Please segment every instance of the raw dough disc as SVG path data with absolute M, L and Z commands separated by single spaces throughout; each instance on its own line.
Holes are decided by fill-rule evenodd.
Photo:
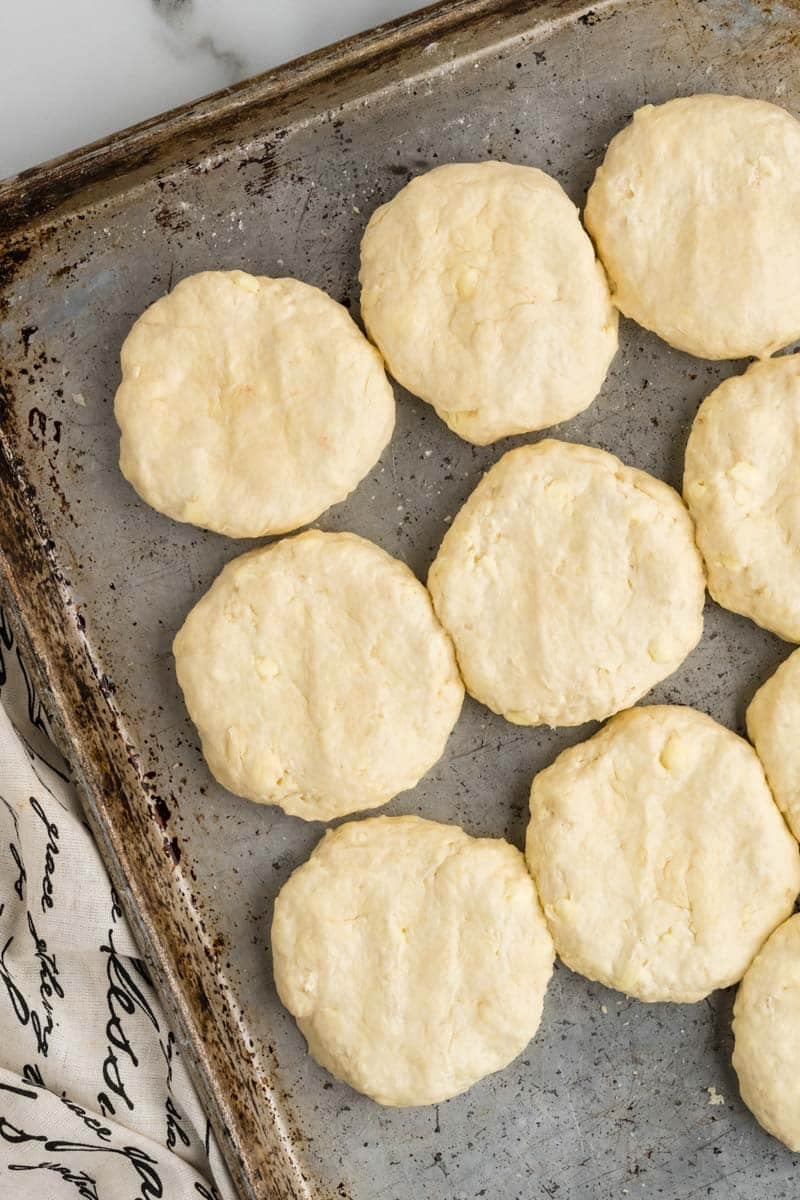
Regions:
M 464 692 L 450 641 L 435 617 L 428 593 L 407 567 L 370 542 L 352 534 L 309 531 L 239 557 L 227 565 L 208 592 L 191 611 L 174 642 L 177 673 L 188 710 L 200 734 L 204 754 L 213 774 L 228 790 L 257 802 L 278 804 L 288 813 L 308 819 L 324 820 L 383 804 L 410 787 L 439 759 L 460 711 Z
M 277 898 L 272 930 L 275 979 L 281 1000 L 297 1020 L 313 1057 L 333 1074 L 380 1103 L 399 1106 L 437 1103 L 460 1093 L 481 1078 L 504 1067 L 522 1051 L 537 1030 L 553 962 L 553 946 L 522 854 L 503 840 L 471 838 L 459 828 L 408 816 L 351 822 L 327 833 L 308 861 L 296 870 Z
M 120 469 L 144 500 L 168 516 L 236 537 L 254 537 L 288 531 L 314 520 L 328 507 L 344 499 L 374 465 L 394 430 L 394 398 L 380 358 L 343 307 L 320 290 L 293 279 L 273 279 L 232 271 L 200 273 L 183 280 L 171 293 L 152 304 L 135 323 L 121 350 L 122 382 L 116 394 L 115 413 L 121 429 Z
M 723 606 L 748 617 L 787 640 L 800 643 L 800 369 L 800 356 L 796 355 L 753 364 L 743 375 L 726 380 L 704 400 L 695 418 L 687 446 L 683 490 L 696 524 L 697 542 L 705 560 L 710 593 Z
M 800 122 L 780 107 L 758 100 L 718 95 L 696 95 L 638 109 L 629 125 L 613 139 L 588 195 L 584 218 L 610 278 L 614 302 L 622 312 L 678 348 L 708 359 L 765 357 L 800 336 Z
M 744 976 L 735 1001 L 733 1027 L 734 1039 L 733 1065 L 738 1076 L 742 1098 L 762 1126 L 796 1153 L 800 1151 L 800 979 L 800 914 L 796 914 L 774 931 Z
M 473 443 L 486 444 L 504 436 L 540 429 L 568 419 L 588 407 L 600 389 L 617 346 L 617 315 L 610 301 L 607 282 L 572 202 L 553 178 L 534 168 L 497 162 L 445 165 L 416 178 L 372 215 L 361 248 L 362 315 L 367 328 L 399 382 L 432 405 L 454 431 Z
M 800 886 L 800 852 L 774 803 L 758 758 L 748 743 L 700 712 L 679 705 L 635 708 L 615 717 L 593 738 L 565 751 L 533 780 L 526 852 L 558 954 L 571 969 L 644 1001 L 692 1002 L 739 980 L 771 931 L 790 914 Z
M 601 450 L 547 439 L 509 452 L 486 474 L 454 520 L 431 568 L 428 582 L 439 618 L 452 635 L 468 692 L 493 710 L 520 724 L 576 725 L 605 717 L 635 702 L 659 681 L 673 672 L 698 642 L 703 628 L 704 578 L 688 512 L 672 488 Z
M 775 799 L 795 837 L 800 841 L 800 650 L 793 653 L 757 691 L 747 711 L 746 718 L 748 734 L 762 762 Z

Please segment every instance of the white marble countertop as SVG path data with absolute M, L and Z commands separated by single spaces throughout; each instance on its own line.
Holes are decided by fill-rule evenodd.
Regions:
M 0 179 L 297 56 L 421 6 L 424 0 L 29 0 L 22 4 L 0 0 L 0 45 L 4 49 L 0 91 Z

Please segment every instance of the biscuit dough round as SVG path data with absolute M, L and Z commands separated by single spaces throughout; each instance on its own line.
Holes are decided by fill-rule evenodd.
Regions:
M 393 434 L 395 401 L 379 355 L 344 309 L 323 292 L 298 280 L 257 277 L 238 271 L 201 273 L 184 279 L 171 293 L 151 305 L 133 326 L 121 350 L 122 382 L 115 397 L 115 414 L 121 430 L 120 469 L 145 502 L 170 517 L 238 538 L 286 532 L 309 522 L 349 494 L 373 466 Z
M 749 744 L 702 713 L 681 705 L 634 708 L 615 717 L 593 738 L 565 751 L 533 780 L 526 853 L 558 954 L 572 970 L 645 1001 L 694 1002 L 739 980 L 772 930 L 790 914 L 800 886 L 800 852 L 774 803 L 759 760 Z
M 746 616 L 790 642 L 800 642 L 800 380 L 800 356 L 793 355 L 751 365 L 743 375 L 726 380 L 702 402 L 694 421 L 686 450 L 683 493 L 695 521 L 697 541 L 705 561 L 710 594 L 724 607 Z
M 705 584 L 700 557 L 694 542 L 691 519 L 679 496 L 666 484 L 600 450 L 550 439 L 509 452 L 485 475 L 454 520 L 431 567 L 428 582 L 438 616 L 453 638 L 467 691 L 494 711 L 519 724 L 576 725 L 603 718 L 633 703 L 677 668 L 701 638 Z
M 738 1077 L 742 1099 L 763 1127 L 795 1152 L 800 1151 L 800 972 L 800 913 L 785 922 L 774 931 L 745 974 L 735 1000 L 733 1027 L 734 1040 L 733 1064 Z
M 696 95 L 638 109 L 629 125 L 613 138 L 588 194 L 584 220 L 607 270 L 614 302 L 622 312 L 679 349 L 710 359 L 766 357 L 800 336 L 800 123 L 784 109 L 763 101 L 723 95 Z
M 572 417 L 590 404 L 599 391 L 617 347 L 617 320 L 604 274 L 572 203 L 556 181 L 538 169 L 499 162 L 444 165 L 416 178 L 373 214 L 364 236 L 361 251 L 361 310 L 367 330 L 382 352 L 393 375 L 405 387 L 432 405 L 451 429 L 470 442 L 484 445 L 505 436 L 544 428 Z
M 281 1001 L 295 1017 L 313 1058 L 337 1077 L 383 1105 L 406 1106 L 437 1103 L 455 1095 L 514 1060 L 536 1033 L 553 964 L 553 945 L 522 854 L 503 840 L 473 838 L 457 827 L 408 816 L 351 822 L 327 833 L 308 861 L 296 870 L 278 895 L 271 932 L 276 984 Z
M 748 708 L 746 718 L 748 735 L 760 758 L 775 799 L 795 837 L 800 841 L 800 650 L 793 653 L 757 691 Z
M 410 787 L 439 759 L 460 711 L 464 693 L 450 640 L 437 621 L 427 592 L 407 567 L 370 542 L 352 534 L 309 531 L 242 556 L 229 563 L 188 616 L 174 643 L 177 676 L 212 774 L 231 791 L 256 802 L 271 803 L 307 820 L 325 820 L 383 804 Z

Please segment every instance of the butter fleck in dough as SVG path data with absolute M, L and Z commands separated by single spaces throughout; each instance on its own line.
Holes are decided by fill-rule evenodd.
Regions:
M 188 616 L 174 643 L 177 676 L 212 774 L 231 791 L 256 802 L 271 803 L 307 820 L 324 820 L 387 803 L 396 794 L 414 786 L 441 755 L 461 708 L 464 693 L 450 640 L 437 621 L 427 592 L 407 567 L 370 542 L 352 534 L 309 531 L 239 557 L 229 563 Z
M 756 692 L 747 710 L 746 719 L 748 734 L 762 762 L 775 799 L 795 837 L 800 841 L 800 650 L 796 650 Z
M 598 449 L 549 440 L 507 452 L 483 478 L 451 524 L 427 579 L 439 618 L 453 638 L 467 691 L 494 711 L 519 724 L 577 725 L 606 717 L 630 705 L 677 668 L 701 638 L 705 582 L 690 516 L 678 495 L 664 483 Z
M 361 308 L 365 324 L 398 382 L 432 405 L 453 431 L 472 443 L 487 444 L 505 436 L 544 428 L 583 412 L 598 394 L 617 347 L 617 313 L 611 304 L 607 282 L 572 202 L 554 179 L 538 169 L 499 162 L 444 165 L 414 179 L 371 217 L 361 246 Z
M 724 607 L 746 616 L 790 642 L 800 642 L 800 410 L 800 354 L 752 364 L 744 374 L 725 381 L 703 401 L 694 420 L 686 451 L 683 492 L 696 524 L 697 541 L 706 563 L 709 592 Z
M 276 985 L 282 1002 L 296 1018 L 313 1058 L 337 1077 L 383 1105 L 431 1105 L 463 1092 L 479 1079 L 508 1065 L 536 1033 L 553 964 L 553 946 L 522 854 L 503 840 L 471 838 L 459 828 L 407 816 L 350 822 L 328 832 L 305 864 L 296 870 L 277 897 L 271 935 Z
M 343 308 L 320 290 L 293 279 L 257 278 L 242 271 L 200 273 L 182 280 L 171 293 L 152 304 L 134 324 L 121 350 L 122 381 L 115 398 L 115 414 L 121 429 L 120 470 L 144 500 L 167 516 L 235 537 L 254 537 L 290 531 L 317 518 L 325 509 L 345 498 L 374 465 L 394 430 L 394 397 L 379 355 Z
M 800 123 L 783 108 L 758 100 L 712 94 L 678 98 L 658 106 L 645 106 L 635 113 L 632 122 L 612 140 L 587 197 L 585 221 L 608 273 L 614 302 L 622 312 L 678 348 L 707 359 L 766 357 L 800 336 Z
M 800 972 L 800 913 L 782 924 L 770 937 L 744 976 L 735 1001 L 733 1027 L 734 1040 L 733 1065 L 737 1073 L 742 1098 L 761 1125 L 795 1152 L 800 1152 Z
M 644 1001 L 694 1002 L 739 980 L 772 930 L 790 915 L 800 886 L 800 851 L 774 803 L 759 760 L 749 744 L 702 713 L 681 705 L 634 708 L 615 717 L 593 738 L 565 751 L 532 781 L 526 855 L 559 956 L 573 970 Z

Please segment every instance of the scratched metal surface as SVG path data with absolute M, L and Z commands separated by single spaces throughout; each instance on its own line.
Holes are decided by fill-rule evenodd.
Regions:
M 327 289 L 358 315 L 357 247 L 366 218 L 412 175 L 442 162 L 495 157 L 544 167 L 580 202 L 609 138 L 643 102 L 707 89 L 758 96 L 800 111 L 797 6 L 741 0 L 646 0 L 577 11 L 573 3 L 495 5 L 506 11 L 393 50 L 391 59 L 351 66 L 345 78 L 306 82 L 291 101 L 257 97 L 207 133 L 178 123 L 149 162 L 131 158 L 123 184 L 102 176 L 72 199 L 60 197 L 48 227 L 9 242 L 4 256 L 0 348 L 5 383 L 4 446 L 14 461 L 7 486 L 29 484 L 58 568 L 63 610 L 47 623 L 30 586 L 15 597 L 47 667 L 57 706 L 67 706 L 69 662 L 54 656 L 59 627 L 77 673 L 81 654 L 96 677 L 80 704 L 102 697 L 113 716 L 104 751 L 128 773 L 123 805 L 95 793 L 86 802 L 114 870 L 134 874 L 124 892 L 171 1004 L 189 1032 L 204 1090 L 222 1125 L 243 1192 L 253 1196 L 339 1195 L 353 1200 L 554 1196 L 593 1200 L 630 1195 L 759 1199 L 799 1196 L 796 1158 L 761 1131 L 740 1102 L 729 1061 L 731 992 L 694 1006 L 642 1005 L 557 968 L 539 1035 L 517 1062 L 464 1096 L 432 1109 L 385 1111 L 331 1079 L 306 1056 L 302 1038 L 276 999 L 267 946 L 275 892 L 317 841 L 323 829 L 234 798 L 209 778 L 176 686 L 169 644 L 184 615 L 227 560 L 250 546 L 170 522 L 141 504 L 116 470 L 117 432 L 112 415 L 119 346 L 132 320 L 174 281 L 197 269 L 243 267 L 261 274 L 292 274 Z M 426 406 L 398 390 L 398 425 L 391 447 L 352 498 L 323 516 L 322 529 L 355 529 L 405 560 L 423 578 L 448 522 L 483 472 L 512 442 L 480 450 L 456 439 Z M 702 396 L 741 364 L 708 364 L 679 353 L 623 320 L 620 351 L 600 397 L 586 413 L 556 430 L 559 436 L 600 446 L 678 486 L 687 427 Z M 522 845 L 530 780 L 562 748 L 590 731 L 520 730 L 469 701 L 442 761 L 415 790 L 396 799 L 387 812 L 416 812 Z M 703 643 L 649 699 L 692 703 L 739 731 L 748 697 L 789 650 L 776 639 L 709 603 Z M 252 1087 L 233 1095 L 225 1055 Z M 78 720 L 66 734 L 80 763 L 83 738 Z

